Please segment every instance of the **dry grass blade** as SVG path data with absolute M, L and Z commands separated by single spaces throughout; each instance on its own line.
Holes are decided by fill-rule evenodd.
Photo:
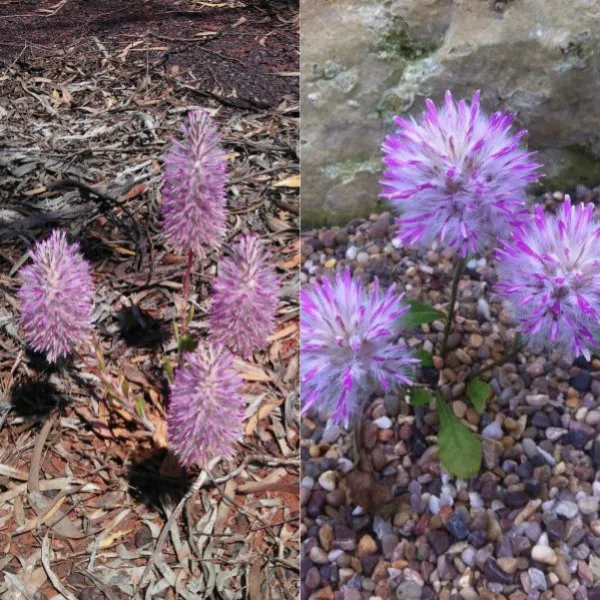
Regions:
M 55 573 L 51 570 L 51 554 L 50 541 L 47 534 L 43 537 L 41 552 L 41 561 L 47 575 L 55 589 L 67 600 L 76 600 L 78 599 L 64 587 Z

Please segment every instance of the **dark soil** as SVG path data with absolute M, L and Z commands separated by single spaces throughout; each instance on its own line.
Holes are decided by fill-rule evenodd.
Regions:
M 290 74 L 298 71 L 298 0 L 252 0 L 248 2 L 213 0 L 207 2 L 184 0 L 68 0 L 63 4 L 54 0 L 0 0 L 0 60 L 8 64 L 18 61 L 26 67 L 28 58 L 60 53 L 74 43 L 96 36 L 105 45 L 124 49 L 151 32 L 153 43 L 134 46 L 131 52 L 146 52 L 149 69 L 179 69 L 188 71 L 199 81 L 197 86 L 222 96 L 232 96 L 259 108 L 275 107 L 285 96 L 298 96 L 298 77 Z

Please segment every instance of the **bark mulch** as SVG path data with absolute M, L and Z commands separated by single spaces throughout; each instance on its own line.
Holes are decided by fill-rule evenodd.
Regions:
M 248 81 L 262 59 L 265 71 L 294 72 L 297 33 L 293 9 L 275 4 L 269 11 L 259 4 L 192 2 L 136 2 L 128 14 L 138 16 L 98 25 L 97 11 L 122 9 L 126 3 L 73 1 L 55 4 L 55 16 L 0 19 L 12 31 L 5 37 L 0 79 L 0 394 L 0 597 L 92 599 L 153 598 L 295 598 L 298 591 L 298 265 L 298 118 L 297 77 L 256 75 L 252 87 L 244 88 L 234 62 L 202 51 L 209 49 L 246 62 Z M 215 462 L 210 477 L 182 471 L 168 449 L 166 434 L 167 381 L 163 356 L 175 363 L 177 350 L 172 327 L 179 320 L 184 260 L 166 249 L 160 226 L 161 159 L 187 110 L 200 107 L 211 111 L 219 123 L 230 160 L 228 243 L 244 230 L 258 233 L 268 242 L 283 282 L 278 329 L 266 351 L 239 365 L 245 381 L 246 431 L 236 460 Z M 77 358 L 52 367 L 26 349 L 19 332 L 17 303 L 18 271 L 31 244 L 57 226 L 67 229 L 92 262 L 97 289 L 96 338 L 114 385 L 125 391 L 127 403 L 115 401 L 85 364 L 96 358 Z M 195 275 L 191 301 L 196 311 L 188 329 L 202 339 L 218 257 L 212 252 Z M 284 59 L 255 57 L 229 38 L 238 29 L 249 43 L 284 48 Z M 41 12 L 47 3 L 0 3 L 0 15 Z M 186 38 L 210 30 L 222 31 L 218 41 L 174 43 L 155 36 L 175 37 Z M 191 48 L 199 64 L 189 70 L 172 49 Z M 162 11 L 186 12 L 166 25 L 159 17 Z M 220 84 L 207 86 L 211 65 Z M 180 26 L 188 18 L 190 31 Z

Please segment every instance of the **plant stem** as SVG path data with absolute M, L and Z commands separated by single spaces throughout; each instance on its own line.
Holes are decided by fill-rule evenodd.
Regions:
M 362 422 L 360 417 L 358 417 L 354 425 L 352 435 L 352 441 L 353 461 L 355 468 L 358 468 L 360 461 L 360 448 L 361 444 Z
M 151 433 L 154 433 L 155 427 L 153 423 L 146 418 L 139 416 L 134 408 L 130 405 L 128 400 L 122 392 L 118 384 L 111 379 L 102 369 L 92 363 L 88 356 L 79 355 L 80 359 L 89 370 L 93 374 L 101 380 L 108 396 L 116 400 L 115 396 L 118 398 L 119 404 L 129 415 L 135 422 L 142 426 Z
M 185 335 L 188 323 L 188 306 L 191 277 L 193 262 L 193 253 L 192 249 L 188 249 L 188 259 L 183 284 L 183 308 L 182 321 L 181 336 Z
M 517 356 L 520 351 L 525 347 L 525 344 L 519 343 L 509 352 L 500 358 L 485 366 L 481 368 L 475 372 L 469 375 L 467 382 L 471 381 L 476 378 L 498 366 L 504 364 L 513 358 Z
M 455 314 L 455 307 L 460 279 L 466 265 L 466 258 L 461 258 L 457 266 L 452 285 L 450 303 L 444 334 L 441 351 L 441 357 L 445 358 L 448 349 L 447 348 L 448 339 L 453 325 Z

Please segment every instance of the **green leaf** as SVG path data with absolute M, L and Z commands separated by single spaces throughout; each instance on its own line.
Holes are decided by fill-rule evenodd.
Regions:
M 457 419 L 439 393 L 435 396 L 440 418 L 440 428 L 438 438 L 440 463 L 450 472 L 456 476 L 466 479 L 476 474 L 480 468 L 482 456 L 482 450 L 480 440 L 462 423 Z
M 431 395 L 426 389 L 422 388 L 412 388 L 410 398 L 410 406 L 423 406 L 428 404 L 432 399 Z
M 180 337 L 178 345 L 178 351 L 180 354 L 184 352 L 192 352 L 198 347 L 198 342 L 193 337 L 186 333 Z
M 493 393 L 491 387 L 487 382 L 477 379 L 469 381 L 467 385 L 467 395 L 473 406 L 479 414 L 483 414 L 487 402 Z
M 421 359 L 421 367 L 433 367 L 433 354 L 423 349 L 419 349 L 417 352 L 417 356 Z
M 146 405 L 145 401 L 142 397 L 138 397 L 135 403 L 135 408 L 136 412 L 140 418 L 144 418 L 144 413 Z
M 432 322 L 432 321 L 440 319 L 445 320 L 448 316 L 444 313 L 423 302 L 412 300 L 414 301 L 408 301 L 410 308 L 408 312 L 404 316 L 404 323 L 408 326 L 416 326 Z
M 173 367 L 168 357 L 164 356 L 162 361 L 167 376 L 168 382 L 172 384 L 174 379 L 174 374 Z

